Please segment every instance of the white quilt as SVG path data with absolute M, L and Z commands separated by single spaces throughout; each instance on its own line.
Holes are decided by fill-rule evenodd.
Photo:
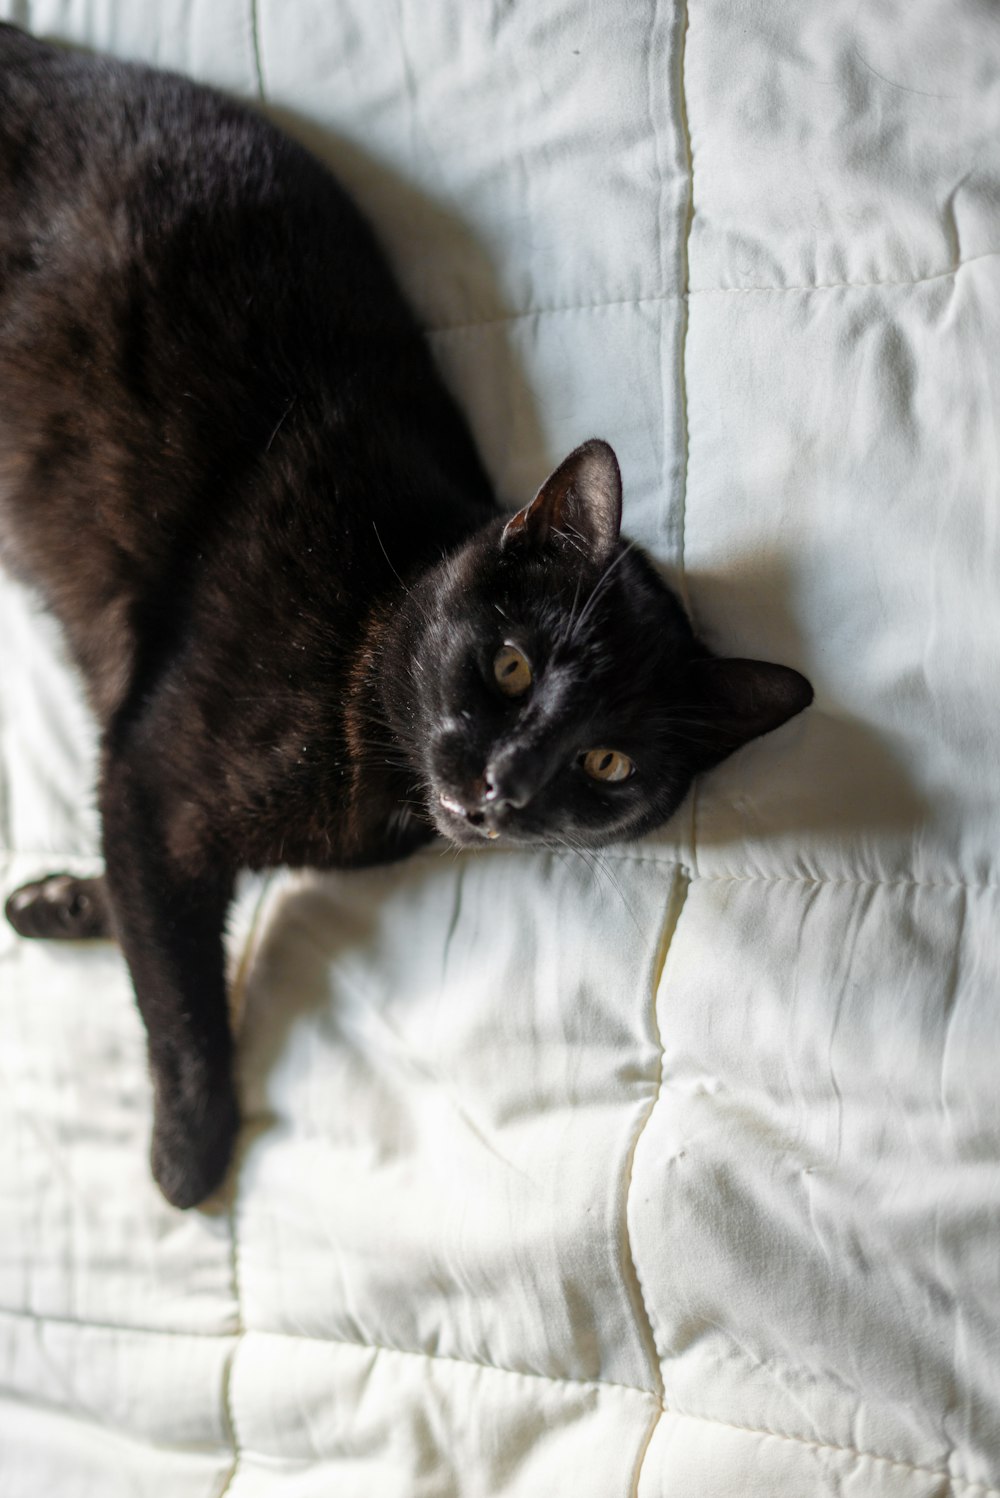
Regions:
M 258 0 L 0 0 L 0 14 L 49 35 L 176 67 L 264 103 L 339 169 L 380 228 L 511 506 L 578 440 L 601 434 L 618 448 L 626 483 L 626 529 L 663 560 L 711 644 L 799 666 L 817 686 L 813 709 L 706 777 L 662 837 L 591 860 L 431 852 L 392 872 L 248 882 L 232 922 L 232 969 L 243 1007 L 241 1082 L 247 1120 L 229 1208 L 180 1215 L 162 1203 L 147 1174 L 149 1098 L 140 1025 L 118 951 L 22 943 L 0 925 L 0 1498 L 853 1498 L 1000 1498 L 1000 12 L 991 0 Z M 7 582 L 0 583 L 0 883 L 95 863 L 91 733 L 50 624 Z

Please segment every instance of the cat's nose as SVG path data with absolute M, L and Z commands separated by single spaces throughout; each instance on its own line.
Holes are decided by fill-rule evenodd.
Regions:
M 483 802 L 496 812 L 505 808 L 520 809 L 527 805 L 533 795 L 535 787 L 526 775 L 518 772 L 513 766 L 502 767 L 488 766 L 483 776 Z
M 527 805 L 538 787 L 535 779 L 529 777 L 527 765 L 518 766 L 513 760 L 488 764 L 481 776 L 461 786 L 439 793 L 440 804 L 453 815 L 463 818 L 468 825 L 477 829 L 488 838 L 497 838 L 510 814 Z

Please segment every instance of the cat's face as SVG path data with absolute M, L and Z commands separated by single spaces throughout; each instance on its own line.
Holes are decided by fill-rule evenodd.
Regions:
M 634 838 L 667 819 L 682 799 L 696 773 L 804 707 L 813 694 L 802 677 L 786 668 L 715 659 L 696 641 L 684 612 L 642 553 L 620 540 L 621 488 L 614 453 L 594 440 L 577 449 L 553 474 L 530 505 L 508 522 L 493 523 L 437 568 L 413 594 L 406 666 L 411 684 L 404 732 L 433 822 L 442 834 L 458 846 L 494 841 L 576 848 Z

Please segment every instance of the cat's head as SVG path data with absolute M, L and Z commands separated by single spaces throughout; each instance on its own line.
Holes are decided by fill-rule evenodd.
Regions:
M 505 843 L 581 847 L 634 838 L 668 819 L 696 774 L 800 711 L 812 700 L 812 687 L 798 672 L 775 664 L 714 657 L 698 642 L 680 604 L 639 549 L 620 538 L 622 496 L 619 468 L 612 448 L 593 439 L 578 447 L 552 474 L 529 504 L 510 519 L 492 522 L 425 576 L 412 592 L 388 704 L 422 782 L 431 818 L 442 835 L 462 846 L 502 837 Z

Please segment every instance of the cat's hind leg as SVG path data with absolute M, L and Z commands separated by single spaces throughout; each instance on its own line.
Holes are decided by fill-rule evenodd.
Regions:
M 70 940 L 112 939 L 113 933 L 104 877 L 81 878 L 61 873 L 47 876 L 19 887 L 8 898 L 4 908 L 7 921 L 22 936 L 32 938 Z

